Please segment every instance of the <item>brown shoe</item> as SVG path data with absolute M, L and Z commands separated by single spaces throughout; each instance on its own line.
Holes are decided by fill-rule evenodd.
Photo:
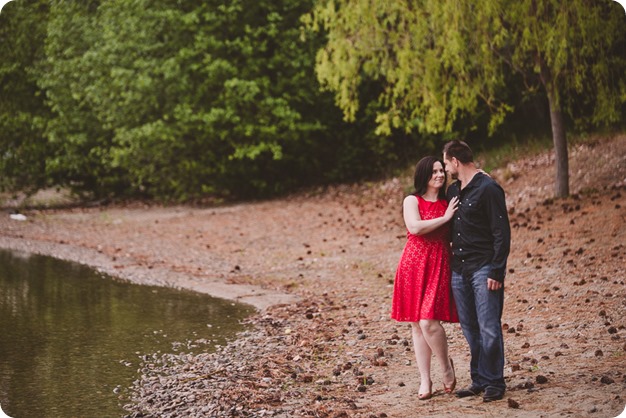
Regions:
M 481 393 L 483 392 L 483 388 L 480 387 L 476 385 L 472 384 L 469 388 L 461 389 L 456 392 L 456 397 L 461 398 L 472 396 L 477 396 Z

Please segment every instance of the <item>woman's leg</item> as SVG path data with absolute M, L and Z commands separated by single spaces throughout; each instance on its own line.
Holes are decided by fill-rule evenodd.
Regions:
M 446 334 L 444 329 L 439 320 L 420 320 L 419 324 L 422 334 L 432 353 L 434 353 L 438 361 L 442 371 L 442 377 L 444 385 L 449 388 L 452 386 L 455 379 L 455 375 L 448 352 L 448 347 Z
M 429 393 L 432 385 L 430 373 L 432 351 L 426 340 L 418 323 L 411 323 L 412 337 L 417 365 L 420 373 L 420 388 L 418 394 L 422 395 Z

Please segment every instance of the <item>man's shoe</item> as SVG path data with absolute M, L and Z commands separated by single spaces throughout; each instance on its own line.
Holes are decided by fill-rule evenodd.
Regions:
M 487 387 L 483 396 L 483 402 L 490 402 L 500 400 L 504 397 L 504 390 L 491 387 Z
M 471 385 L 470 387 L 463 389 L 461 389 L 456 392 L 456 397 L 461 398 L 472 396 L 476 396 L 483 392 L 483 389 L 480 387 L 475 385 Z

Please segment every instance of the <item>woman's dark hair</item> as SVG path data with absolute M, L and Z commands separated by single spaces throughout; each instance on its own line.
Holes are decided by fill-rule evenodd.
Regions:
M 462 141 L 458 140 L 454 140 L 445 144 L 443 151 L 448 159 L 453 157 L 463 164 L 473 162 L 473 154 L 471 149 L 468 144 Z
M 434 165 L 438 161 L 441 165 L 443 169 L 445 166 L 442 160 L 433 156 L 428 156 L 421 159 L 417 164 L 415 170 L 414 179 L 415 195 L 423 196 L 427 189 L 428 183 L 432 177 Z M 439 191 L 438 198 L 441 199 L 445 199 L 445 187 L 447 183 L 447 176 L 444 169 L 444 185 Z

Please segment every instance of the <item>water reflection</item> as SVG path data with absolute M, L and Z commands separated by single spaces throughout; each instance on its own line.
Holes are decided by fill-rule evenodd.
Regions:
M 222 344 L 243 328 L 239 321 L 253 312 L 253 308 L 195 293 L 162 288 L 135 285 L 111 279 L 83 266 L 46 257 L 0 250 L 0 404 L 4 412 L 13 417 L 86 417 L 121 416 L 124 412 L 119 405 L 118 396 L 122 395 L 136 377 L 140 355 L 158 352 L 174 352 L 177 346 L 183 352 L 198 352 L 218 344 Z

